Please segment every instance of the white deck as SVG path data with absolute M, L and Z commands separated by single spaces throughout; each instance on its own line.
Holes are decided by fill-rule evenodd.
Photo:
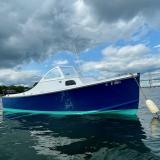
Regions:
M 113 81 L 117 81 L 118 84 L 121 79 L 124 79 L 132 77 L 132 76 L 128 74 L 124 76 L 120 76 L 108 79 L 98 80 L 92 77 L 80 77 L 77 71 L 72 67 L 55 67 L 46 73 L 42 79 L 41 79 L 37 85 L 30 90 L 23 93 L 17 94 L 7 95 L 5 96 L 14 97 L 31 96 L 35 95 L 44 94 L 48 93 L 61 91 L 68 90 L 76 88 L 85 87 L 90 85 L 94 85 L 105 82 L 107 85 L 107 82 Z M 66 82 L 69 81 L 75 82 L 75 84 L 70 85 L 66 85 Z M 135 77 L 138 74 L 134 74 Z

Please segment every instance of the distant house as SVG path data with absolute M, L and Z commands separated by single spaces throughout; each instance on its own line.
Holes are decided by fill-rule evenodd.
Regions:
M 9 94 L 16 94 L 17 93 L 16 90 L 11 89 L 13 90 L 9 89 L 11 90 L 7 89 L 9 90 L 4 90 L 2 91 L 4 95 Z

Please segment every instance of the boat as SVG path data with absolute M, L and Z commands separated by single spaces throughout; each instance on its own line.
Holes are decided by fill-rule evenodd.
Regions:
M 43 113 L 61 115 L 72 115 L 95 114 L 104 114 L 108 113 L 119 114 L 134 115 L 137 113 L 139 102 L 139 85 L 140 75 L 139 73 L 120 75 L 116 76 L 112 78 L 105 78 L 97 81 L 97 78 L 93 77 L 82 76 L 73 66 L 57 66 L 47 72 L 37 84 L 30 90 L 23 93 L 6 95 L 2 97 L 3 111 L 20 112 Z

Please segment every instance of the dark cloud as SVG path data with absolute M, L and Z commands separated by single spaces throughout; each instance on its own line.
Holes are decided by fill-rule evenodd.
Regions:
M 141 16 L 148 17 L 152 17 L 159 12 L 160 1 L 158 0 L 118 0 L 113 0 L 109 1 L 103 0 L 88 0 L 84 1 L 89 7 L 93 15 L 94 14 L 100 21 L 104 21 L 113 22 L 119 20 L 123 20 L 128 21 L 138 15 Z
M 39 61 L 44 60 L 48 55 L 56 52 L 65 50 L 74 51 L 75 46 L 80 50 L 86 49 L 92 41 L 86 37 L 84 37 L 73 31 L 76 25 L 75 12 L 75 4 L 73 0 L 67 0 L 56 1 L 48 0 L 44 1 L 40 0 L 34 0 L 31 2 L 27 2 L 19 0 L 13 1 L 6 0 L 8 1 L 1 1 L 0 4 L 1 8 L 0 15 L 0 29 L 0 61 L 1 59 L 0 67 L 9 67 L 26 62 L 32 59 Z
M 121 1 L 117 0 L 108 1 L 104 0 L 85 0 L 87 1 L 79 0 L 44 0 L 23 1 L 21 0 L 0 0 L 0 68 L 14 67 L 20 64 L 29 62 L 30 60 L 41 61 L 50 55 L 63 50 L 74 51 L 76 47 L 79 52 L 91 47 L 97 43 L 107 41 L 131 37 L 134 32 L 144 23 L 142 19 L 135 16 L 139 14 L 146 15 L 154 15 L 151 13 L 157 11 L 160 2 L 155 0 L 151 1 L 147 0 L 136 1 L 126 0 Z M 123 23 L 119 23 L 118 19 L 124 19 Z

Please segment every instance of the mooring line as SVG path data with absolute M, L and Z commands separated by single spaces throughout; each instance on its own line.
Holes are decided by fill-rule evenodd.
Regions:
M 159 114 L 160 110 L 159 109 L 154 102 L 155 101 L 153 101 L 150 99 L 148 99 L 140 85 L 135 77 L 133 73 L 131 73 L 129 74 L 133 77 L 137 84 L 144 98 L 145 105 L 146 105 L 149 110 L 152 114 L 156 114 L 155 115 L 154 117 L 158 119 L 160 119 L 160 115 Z

